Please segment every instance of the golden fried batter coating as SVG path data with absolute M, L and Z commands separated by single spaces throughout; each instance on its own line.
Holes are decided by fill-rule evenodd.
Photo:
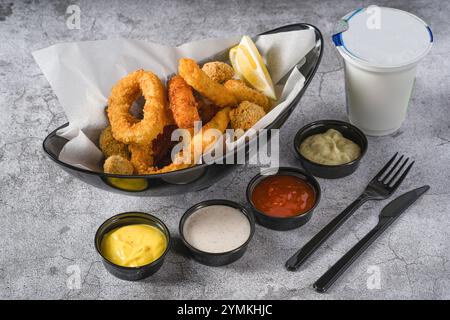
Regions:
M 113 155 L 109 157 L 105 160 L 104 167 L 104 172 L 106 173 L 115 174 L 132 175 L 134 171 L 134 168 L 131 162 L 127 159 L 119 155 Z
M 233 93 L 238 101 L 240 103 L 244 101 L 248 101 L 258 105 L 262 107 L 265 112 L 269 112 L 271 108 L 271 102 L 269 98 L 262 93 L 256 90 L 249 87 L 243 82 L 239 80 L 228 80 L 224 85 L 227 89 Z
M 99 139 L 99 146 L 103 153 L 106 159 L 107 158 L 113 155 L 119 155 L 127 159 L 129 159 L 130 156 L 127 145 L 121 142 L 114 139 L 111 128 L 111 126 L 107 126 L 101 133 Z
M 152 141 L 153 163 L 156 167 L 161 168 L 168 165 L 172 162 L 171 157 L 171 152 L 173 148 L 179 141 L 171 141 L 172 133 L 177 129 L 177 125 L 167 125 L 164 129 L 162 134 L 158 135 L 156 139 Z
M 140 145 L 132 144 L 128 146 L 131 153 L 131 162 L 135 169 L 138 174 L 146 174 L 150 173 L 155 170 L 153 158 L 153 153 L 152 149 L 150 145 Z
M 211 79 L 204 71 L 202 71 L 194 60 L 184 58 L 179 60 L 179 67 L 178 69 L 179 73 L 188 84 L 201 94 L 210 100 L 215 104 L 221 107 L 233 106 L 237 105 L 237 99 L 227 88 Z
M 206 123 L 210 121 L 217 113 L 221 108 L 213 104 L 209 103 L 202 103 L 204 104 L 200 104 L 199 111 L 201 118 L 203 123 Z
M 119 81 L 113 88 L 109 100 L 107 111 L 111 125 L 113 135 L 115 139 L 127 144 L 133 143 L 142 144 L 148 144 L 161 132 L 166 124 L 170 121 L 167 116 L 166 99 L 164 88 L 160 80 L 156 75 L 149 71 L 138 70 L 131 73 Z M 143 108 L 143 119 L 139 121 L 130 114 L 129 110 L 132 104 L 142 94 L 145 99 L 145 104 Z
M 194 95 L 198 105 L 198 111 L 200 115 L 203 124 L 204 123 L 205 124 L 210 121 L 221 108 L 199 94 L 195 93 Z
M 230 108 L 222 108 L 202 129 L 202 131 L 193 136 L 187 149 L 189 153 L 188 157 L 190 161 L 186 162 L 178 163 L 177 159 L 184 159 L 182 152 L 180 152 L 174 162 L 160 169 L 156 167 L 155 168 L 152 148 L 150 146 L 140 145 L 131 145 L 129 146 L 131 153 L 131 160 L 138 174 L 153 174 L 164 173 L 179 170 L 193 166 L 198 162 L 203 152 L 210 146 L 218 140 L 214 136 L 202 134 L 209 129 L 215 129 L 224 132 L 227 127 L 230 120 L 229 114 L 230 112 Z
M 226 130 L 230 121 L 230 114 L 231 108 L 227 107 L 220 110 L 207 124 L 203 126 L 201 131 L 195 134 L 191 139 L 190 144 L 186 149 L 189 150 L 189 154 L 187 157 L 181 152 L 177 155 L 177 159 L 174 159 L 174 163 L 171 165 L 178 165 L 182 167 L 186 167 L 186 163 L 177 164 L 179 159 L 184 159 L 189 158 L 189 162 L 188 166 L 192 166 L 196 164 L 199 160 L 202 155 L 208 148 L 216 143 L 219 138 L 213 134 L 209 133 L 208 134 L 208 130 L 216 130 L 222 133 Z
M 131 156 L 130 160 L 138 174 L 147 174 L 157 170 L 161 167 L 164 167 L 171 164 L 171 149 L 178 143 L 175 141 L 171 141 L 171 133 L 176 129 L 176 125 L 170 125 L 165 127 L 163 133 L 158 136 L 150 145 L 139 145 L 133 144 L 129 145 Z
M 231 125 L 233 129 L 241 129 L 245 131 L 251 128 L 255 124 L 262 118 L 267 114 L 262 107 L 256 104 L 247 101 L 243 101 L 236 109 L 233 109 L 230 114 Z
M 232 79 L 235 73 L 233 68 L 229 65 L 226 63 L 218 61 L 213 61 L 215 62 L 209 62 L 203 65 L 202 70 L 213 80 L 219 83 L 223 83 L 227 81 L 228 80 Z
M 194 128 L 194 121 L 201 121 L 198 110 L 198 105 L 193 93 L 192 87 L 190 87 L 182 77 L 176 74 L 168 83 L 168 87 L 169 107 L 172 112 L 173 117 L 175 122 L 179 128 Z

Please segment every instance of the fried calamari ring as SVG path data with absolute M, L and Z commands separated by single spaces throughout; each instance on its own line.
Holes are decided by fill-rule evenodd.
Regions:
M 127 145 L 121 142 L 114 139 L 111 128 L 111 126 L 107 126 L 101 133 L 99 139 L 99 146 L 106 159 L 107 158 L 113 155 L 119 155 L 127 159 L 129 159 L 130 156 Z
M 148 144 L 160 133 L 168 122 L 167 116 L 165 92 L 162 84 L 159 78 L 151 72 L 142 70 L 138 70 L 131 73 L 122 79 L 113 87 L 109 101 L 107 112 L 111 124 L 113 135 L 115 139 L 127 144 L 133 143 L 140 144 Z M 145 104 L 143 108 L 143 119 L 139 121 L 128 112 L 133 102 L 142 94 L 145 99 Z
M 200 116 L 198 112 L 198 105 L 193 93 L 192 87 L 188 85 L 184 79 L 180 76 L 176 74 L 168 83 L 168 88 L 169 108 L 172 112 L 173 117 L 175 122 L 179 128 L 194 128 L 194 122 L 201 120 Z
M 215 129 L 223 133 L 227 127 L 230 120 L 229 114 L 231 109 L 229 108 L 223 108 L 214 116 L 212 120 L 205 125 L 200 132 L 195 134 L 192 138 L 188 147 L 187 148 L 189 155 L 185 155 L 181 152 L 177 155 L 175 161 L 171 164 L 159 169 L 155 167 L 152 152 L 150 145 L 146 146 L 142 145 L 130 145 L 129 148 L 131 152 L 131 161 L 138 174 L 153 174 L 164 173 L 179 170 L 193 166 L 198 162 L 204 150 L 205 150 L 217 141 L 217 136 L 213 136 L 203 133 L 210 129 Z M 187 157 L 191 161 L 181 161 Z
M 209 62 L 203 65 L 202 70 L 203 71 L 213 80 L 219 83 L 223 83 L 227 81 L 228 80 L 232 79 L 235 73 L 233 68 L 231 66 L 226 63 L 218 61 L 213 61 L 215 62 Z
M 127 159 L 119 155 L 113 155 L 109 157 L 105 160 L 104 167 L 104 172 L 106 173 L 115 174 L 132 175 L 134 171 L 134 168 L 131 162 Z
M 238 103 L 236 98 L 227 88 L 211 79 L 204 71 L 202 71 L 194 60 L 184 58 L 179 60 L 179 67 L 178 69 L 179 73 L 188 84 L 201 94 L 210 100 L 215 104 L 221 107 L 235 106 Z
M 228 90 L 234 94 L 239 103 L 244 101 L 248 101 L 256 104 L 262 107 L 265 112 L 269 112 L 271 108 L 271 103 L 269 98 L 262 93 L 256 90 L 249 87 L 243 82 L 239 80 L 228 80 L 224 85 Z

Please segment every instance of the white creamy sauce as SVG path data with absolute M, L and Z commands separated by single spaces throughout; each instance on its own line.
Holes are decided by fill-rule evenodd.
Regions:
M 212 253 L 221 253 L 230 251 L 239 247 L 247 241 L 251 232 L 250 224 L 248 218 L 239 210 L 235 208 L 223 205 L 214 205 L 206 207 L 200 209 L 187 218 L 183 228 L 183 235 L 187 242 L 192 246 L 202 251 Z

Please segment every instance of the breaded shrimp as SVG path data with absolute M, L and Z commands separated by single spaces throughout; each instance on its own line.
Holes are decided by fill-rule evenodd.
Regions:
M 204 96 L 210 100 L 215 104 L 221 107 L 233 106 L 237 105 L 237 100 L 235 96 L 226 88 L 222 85 L 209 78 L 207 74 L 203 71 L 202 71 L 194 60 L 184 58 L 179 60 L 179 67 L 178 69 L 179 73 L 184 80 L 197 91 Z
M 243 82 L 239 80 L 228 80 L 224 85 L 228 90 L 232 92 L 238 101 L 240 103 L 244 101 L 248 101 L 258 105 L 262 107 L 265 112 L 269 112 L 271 108 L 271 102 L 269 98 L 262 93 L 256 90 L 249 87 Z
M 179 128 L 194 128 L 194 121 L 200 121 L 201 119 L 198 112 L 198 105 L 194 96 L 192 88 L 186 82 L 180 75 L 175 75 L 168 83 L 168 89 L 169 107 L 172 112 L 173 116 L 175 122 Z

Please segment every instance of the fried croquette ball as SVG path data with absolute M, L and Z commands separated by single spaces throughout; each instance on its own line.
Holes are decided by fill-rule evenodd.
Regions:
M 131 162 L 127 159 L 119 155 L 113 155 L 109 157 L 105 160 L 104 167 L 104 172 L 106 173 L 115 174 L 132 175 L 134 171 L 134 168 Z
M 243 101 L 238 107 L 234 109 L 230 112 L 230 116 L 231 124 L 232 128 L 236 130 L 239 129 L 246 131 L 252 127 L 262 118 L 267 114 L 262 107 L 256 104 L 247 101 Z
M 232 79 L 235 73 L 233 68 L 229 65 L 228 64 L 223 62 L 216 61 L 214 62 L 210 62 L 203 65 L 202 70 L 213 80 L 217 82 L 222 83 L 226 82 L 228 80 Z
M 100 135 L 99 141 L 99 145 L 106 159 L 107 158 L 113 155 L 118 155 L 123 157 L 129 159 L 130 156 L 127 145 L 114 139 L 111 128 L 111 126 L 109 126 L 103 130 Z

